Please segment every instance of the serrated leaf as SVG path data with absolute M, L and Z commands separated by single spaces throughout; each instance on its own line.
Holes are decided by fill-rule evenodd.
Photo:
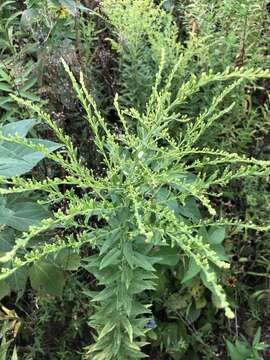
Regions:
M 101 339 L 112 331 L 116 326 L 116 324 L 111 322 L 108 322 L 103 328 L 100 333 L 98 339 L 99 340 Z
M 123 319 L 122 317 L 122 323 L 125 329 L 126 330 L 129 337 L 131 344 L 133 341 L 133 329 L 131 324 L 128 318 L 124 317 Z
M 151 258 L 148 256 L 143 255 L 138 252 L 134 252 L 134 255 L 133 260 L 134 264 L 148 271 L 155 271 L 154 267 L 151 264 Z
M 116 261 L 119 257 L 121 253 L 121 251 L 117 249 L 112 249 L 105 255 L 101 261 L 99 268 L 102 269 L 115 263 Z
M 92 301 L 94 302 L 98 302 L 106 300 L 112 297 L 115 293 L 115 290 L 117 289 L 111 288 L 105 288 L 105 289 L 101 291 L 95 296 L 94 295 Z

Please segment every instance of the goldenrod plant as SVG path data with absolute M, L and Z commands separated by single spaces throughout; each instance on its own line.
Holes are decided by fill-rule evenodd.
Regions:
M 53 2 L 28 0 L 26 13 L 38 13 L 45 25 L 41 41 L 47 45 L 37 58 L 37 63 L 65 38 L 70 45 L 71 61 L 58 58 L 53 72 L 62 82 L 54 82 L 54 95 L 43 101 L 31 94 L 25 95 L 23 87 L 15 88 L 7 68 L 0 67 L 0 91 L 9 97 L 9 105 L 16 104 L 16 118 L 3 118 L 0 130 L 0 296 L 2 301 L 16 294 L 16 304 L 9 309 L 16 317 L 16 322 L 25 325 L 20 305 L 27 294 L 32 302 L 31 314 L 38 317 L 30 323 L 39 324 L 31 354 L 21 355 L 20 332 L 26 329 L 21 326 L 15 341 L 13 355 L 9 335 L 4 335 L 2 347 L 6 357 L 39 358 L 48 350 L 53 359 L 66 359 L 73 355 L 88 360 L 123 360 L 143 358 L 159 348 L 166 358 L 187 359 L 203 355 L 216 358 L 215 349 L 205 344 L 205 333 L 214 331 L 214 317 L 225 326 L 239 325 L 237 293 L 242 285 L 238 275 L 243 268 L 236 269 L 232 252 L 235 234 L 247 238 L 248 232 L 267 232 L 270 228 L 261 212 L 267 209 L 257 197 L 262 193 L 267 200 L 267 190 L 258 193 L 248 188 L 266 182 L 270 172 L 268 157 L 244 155 L 254 136 L 254 120 L 263 116 L 267 126 L 267 105 L 258 107 L 253 111 L 246 110 L 246 99 L 258 84 L 269 81 L 270 75 L 264 63 L 249 60 L 235 63 L 225 54 L 226 60 L 215 59 L 212 41 L 218 31 L 225 32 L 227 22 L 222 13 L 234 14 L 233 5 L 241 15 L 235 17 L 240 30 L 246 23 L 246 16 L 253 25 L 255 14 L 229 1 L 224 9 L 219 1 L 187 1 L 180 4 L 176 1 L 128 0 L 102 0 L 93 11 L 92 3 L 67 0 Z M 49 316 L 53 317 L 69 297 L 76 310 L 61 323 L 72 322 L 58 348 L 42 349 L 43 328 Z M 249 207 L 245 219 L 241 210 L 228 212 L 221 210 L 228 196 L 239 199 L 248 196 Z M 25 80 L 29 89 L 46 81 L 29 71 Z M 84 335 L 76 348 L 65 343 L 77 330 Z M 231 35 L 228 52 L 237 52 L 239 39 Z M 268 267 L 265 248 L 257 261 L 264 269 Z M 254 293 L 257 299 L 267 297 L 269 290 L 261 289 Z M 235 346 L 227 341 L 229 353 L 238 352 L 240 342 Z M 38 18 L 34 16 L 34 23 L 28 22 L 24 26 L 38 28 Z M 235 134 L 239 128 L 239 144 L 233 136 L 225 138 L 224 133 Z M 267 277 L 255 269 L 246 274 Z M 50 111 L 55 106 L 64 111 L 60 115 Z M 248 216 L 253 203 L 257 207 L 252 218 Z M 247 242 L 237 251 L 237 256 L 246 251 Z M 250 45 L 255 37 L 253 29 L 247 39 Z M 100 81 L 97 88 L 94 70 L 98 72 Z M 10 50 L 4 47 L 5 63 Z M 222 40 L 215 50 L 222 53 Z M 36 81 L 28 84 L 29 73 Z M 235 184 L 243 187 L 236 195 Z M 208 15 L 218 14 L 218 22 Z M 245 54 L 253 54 L 249 46 Z M 88 319 L 88 333 L 84 328 Z M 243 256 L 239 261 L 250 261 Z M 63 66 L 70 79 L 61 70 Z M 241 123 L 244 115 L 247 123 Z M 53 141 L 45 140 L 48 135 Z
M 99 291 L 85 290 L 92 302 L 96 303 L 96 311 L 89 322 L 96 331 L 96 343 L 90 346 L 85 355 L 86 359 L 133 359 L 145 357 L 140 349 L 145 345 L 144 336 L 154 324 L 151 314 L 151 305 L 140 301 L 141 294 L 154 289 L 156 276 L 155 265 L 164 263 L 171 248 L 180 259 L 189 259 L 189 268 L 183 280 L 187 280 L 197 275 L 211 292 L 215 305 L 224 310 L 227 318 L 233 318 L 233 312 L 218 279 L 218 269 L 227 269 L 230 265 L 228 260 L 214 248 L 223 238 L 210 236 L 211 230 L 229 225 L 262 230 L 269 228 L 250 224 L 243 224 L 237 220 L 218 218 L 210 199 L 219 195 L 210 190 L 214 185 L 224 186 L 234 179 L 269 175 L 269 162 L 248 158 L 216 149 L 195 147 L 198 139 L 212 124 L 231 109 L 233 104 L 216 113 L 216 109 L 230 91 L 242 82 L 270 76 L 268 71 L 248 69 L 228 70 L 223 73 L 205 73 L 197 77 L 193 75 L 181 86 L 173 98 L 170 90 L 171 84 L 183 60 L 182 56 L 167 77 L 165 82 L 161 84 L 166 55 L 163 53 L 155 82 L 144 113 L 135 108 L 120 107 L 116 96 L 114 103 L 121 126 L 121 132 L 117 134 L 112 132 L 85 86 L 82 73 L 79 83 L 64 62 L 64 66 L 71 79 L 73 87 L 86 113 L 86 119 L 94 135 L 95 144 L 103 159 L 104 175 L 98 178 L 92 170 L 83 166 L 77 158 L 76 151 L 69 138 L 39 106 L 16 96 L 16 101 L 27 108 L 51 128 L 65 149 L 52 154 L 44 145 L 16 135 L 5 136 L 2 131 L 1 140 L 13 146 L 21 146 L 43 154 L 64 168 L 68 176 L 62 179 L 54 178 L 42 181 L 8 176 L 1 179 L 1 194 L 8 195 L 31 191 L 47 192 L 48 197 L 45 203 L 52 204 L 65 199 L 68 205 L 65 210 L 59 210 L 50 217 L 33 226 L 16 239 L 13 248 L 5 253 L 0 259 L 3 264 L 1 282 L 8 282 L 9 277 L 24 269 L 28 269 L 32 286 L 42 288 L 50 273 L 58 276 L 53 263 L 64 249 L 71 249 L 71 257 L 85 247 L 90 248 L 93 255 L 81 259 L 80 265 L 75 261 L 74 268 L 81 266 L 95 276 L 99 285 Z M 201 87 L 213 81 L 231 81 L 219 96 L 213 98 L 211 106 L 203 111 L 194 121 L 187 121 L 185 115 L 175 111 L 182 102 L 186 101 Z M 170 123 L 185 123 L 181 135 L 174 137 L 169 132 Z M 60 238 L 55 229 L 78 229 L 77 233 Z M 50 241 L 37 240 L 45 233 L 51 233 Z M 66 190 L 61 192 L 61 185 L 66 185 Z

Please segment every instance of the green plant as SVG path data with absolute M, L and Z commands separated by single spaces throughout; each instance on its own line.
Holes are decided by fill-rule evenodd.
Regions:
M 234 179 L 269 175 L 269 163 L 213 149 L 195 147 L 197 140 L 218 118 L 231 110 L 232 104 L 220 112 L 216 110 L 227 94 L 245 80 L 269 77 L 268 71 L 242 69 L 217 73 L 203 74 L 199 77 L 192 76 L 180 88 L 173 99 L 170 90 L 173 79 L 184 60 L 182 56 L 162 85 L 161 76 L 164 70 L 164 54 L 145 111 L 141 113 L 135 108 L 120 109 L 116 96 L 114 104 L 122 127 L 119 134 L 112 133 L 97 108 L 93 99 L 86 89 L 82 75 L 79 86 L 71 71 L 65 66 L 80 101 L 87 114 L 87 120 L 93 132 L 95 144 L 103 159 L 104 176 L 98 177 L 78 161 L 75 149 L 69 138 L 39 106 L 15 97 L 20 104 L 26 106 L 48 125 L 66 148 L 65 152 L 51 153 L 42 145 L 18 136 L 1 134 L 1 139 L 17 146 L 24 146 L 43 154 L 63 167 L 68 174 L 65 178 L 47 179 L 43 181 L 15 177 L 1 178 L 3 195 L 34 191 L 46 192 L 49 198 L 44 203 L 58 203 L 62 200 L 67 201 L 67 207 L 54 213 L 53 217 L 31 227 L 15 240 L 15 245 L 0 258 L 3 268 L 1 281 L 8 281 L 9 277 L 18 273 L 23 269 L 28 269 L 32 286 L 40 291 L 51 285 L 47 280 L 51 276 L 62 286 L 64 283 L 57 268 L 62 264 L 60 253 L 69 248 L 75 256 L 79 249 L 91 249 L 94 255 L 83 257 L 81 266 L 96 277 L 98 284 L 97 291 L 84 290 L 96 305 L 96 313 L 92 316 L 90 324 L 97 331 L 96 343 L 90 346 L 84 357 L 98 360 L 105 359 L 131 359 L 142 358 L 141 348 L 145 345 L 144 338 L 151 316 L 150 305 L 141 301 L 141 294 L 155 289 L 155 264 L 170 264 L 172 247 L 181 260 L 189 260 L 189 267 L 183 281 L 190 279 L 198 274 L 206 287 L 211 291 L 214 304 L 225 311 L 227 317 L 232 318 L 233 314 L 222 288 L 218 283 L 219 268 L 229 268 L 229 263 L 217 247 L 224 238 L 222 227 L 227 225 L 264 230 L 269 228 L 250 224 L 243 224 L 236 220 L 217 219 L 215 210 L 209 198 L 218 195 L 210 190 L 214 185 L 224 186 Z M 204 86 L 214 81 L 233 81 L 219 96 L 213 98 L 211 106 L 200 114 L 194 122 L 189 122 L 178 139 L 173 139 L 169 134 L 168 128 L 171 123 L 186 121 L 185 114 L 174 112 L 177 107 Z M 75 269 L 80 265 L 72 261 L 65 269 Z M 64 229 L 63 237 L 58 235 L 57 229 Z M 65 184 L 65 191 L 60 190 Z M 46 233 L 51 235 L 44 238 Z
M 260 360 L 264 359 L 260 356 L 260 352 L 268 348 L 268 345 L 267 345 L 262 342 L 260 342 L 261 334 L 261 328 L 258 328 L 251 345 L 247 340 L 247 339 L 243 337 L 241 341 L 236 339 L 235 344 L 232 343 L 228 340 L 226 340 L 227 349 L 231 360 Z
M 106 0 L 102 2 L 102 8 L 109 19 L 109 24 L 111 25 L 114 38 L 109 38 L 113 49 L 117 51 L 118 56 L 117 69 L 119 100 L 125 105 L 134 106 L 142 111 L 145 107 L 155 81 L 155 75 L 158 70 L 163 50 L 166 55 L 164 74 L 170 71 L 177 61 L 183 49 L 182 45 L 177 41 L 177 28 L 171 15 L 166 13 L 161 7 L 155 6 L 152 0 L 134 1 L 128 0 L 118 1 Z M 179 69 L 179 75 L 184 72 L 186 64 L 182 62 L 183 69 Z M 186 51 L 185 58 L 188 62 L 188 51 Z

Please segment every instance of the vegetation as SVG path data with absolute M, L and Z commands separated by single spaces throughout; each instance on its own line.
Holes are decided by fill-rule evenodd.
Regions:
M 176 1 L 130 0 L 102 0 L 20 1 L 0 1 L 0 263 L 1 335 L 0 360 L 81 359 L 88 360 L 169 359 L 266 359 L 269 355 L 269 220 L 269 101 L 269 65 L 268 50 L 269 4 L 262 0 L 245 1 L 197 0 Z

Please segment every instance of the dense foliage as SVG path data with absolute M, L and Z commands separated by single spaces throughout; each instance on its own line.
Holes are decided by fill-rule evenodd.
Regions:
M 148 357 L 152 359 L 262 359 L 268 357 L 269 283 L 269 206 L 268 181 L 270 172 L 269 151 L 269 65 L 268 52 L 269 4 L 261 0 L 252 1 L 190 0 L 183 1 L 123 0 L 84 1 L 72 0 L 37 0 L 20 1 L 0 1 L 0 252 L 1 345 L 0 360 L 49 359 L 125 360 Z

